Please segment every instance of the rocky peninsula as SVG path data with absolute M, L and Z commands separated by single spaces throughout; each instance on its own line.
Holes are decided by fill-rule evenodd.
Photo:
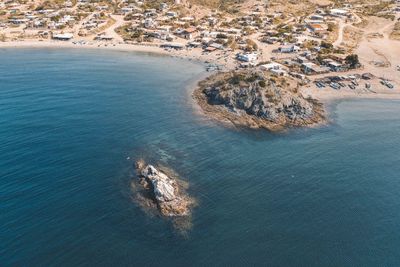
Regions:
M 228 122 L 232 123 L 236 126 L 258 129 L 266 129 L 270 131 L 281 131 L 290 127 L 311 126 L 325 122 L 325 112 L 322 103 L 312 98 L 306 98 L 298 92 L 298 87 L 288 79 L 277 77 L 267 76 L 263 71 L 245 70 L 239 71 L 221 72 L 211 76 L 200 82 L 198 87 L 194 92 L 193 96 L 204 112 L 208 116 L 219 121 Z
M 147 164 L 143 161 L 137 161 L 136 166 L 139 189 L 137 193 L 136 199 L 142 207 L 153 209 L 153 212 L 157 210 L 160 215 L 164 217 L 176 218 L 181 217 L 188 217 L 191 213 L 191 209 L 194 203 L 193 199 L 187 195 L 186 191 L 187 187 L 176 175 L 172 173 L 168 175 L 166 174 L 167 170 L 162 171 L 153 166 L 154 165 Z

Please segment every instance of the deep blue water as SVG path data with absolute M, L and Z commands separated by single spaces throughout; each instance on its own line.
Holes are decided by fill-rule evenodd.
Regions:
M 1 49 L 0 57 L 0 266 L 283 266 L 400 266 L 400 102 L 376 100 L 344 101 L 332 106 L 334 124 L 316 129 L 297 129 L 284 134 L 272 134 L 261 131 L 247 131 L 225 128 L 195 114 L 187 87 L 203 70 L 202 66 L 187 61 L 165 57 L 111 51 L 32 49 Z M 141 156 L 171 166 L 190 182 L 190 193 L 200 202 L 193 215 L 193 227 L 185 237 L 177 233 L 169 222 L 147 215 L 133 203 L 129 185 L 132 178 L 133 161 Z

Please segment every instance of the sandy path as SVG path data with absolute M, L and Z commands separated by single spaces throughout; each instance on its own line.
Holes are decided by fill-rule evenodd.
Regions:
M 105 30 L 105 32 L 106 36 L 113 37 L 113 40 L 120 42 L 123 42 L 123 38 L 118 34 L 115 31 L 115 29 L 124 25 L 125 23 L 126 25 L 126 21 L 123 20 L 124 16 L 118 15 L 112 15 L 111 17 L 116 21 L 112 26 Z
M 392 40 L 388 37 L 397 19 L 395 21 L 383 20 L 376 20 L 374 27 L 367 27 L 365 34 L 359 46 L 356 51 L 364 67 L 365 72 L 370 72 L 379 77 L 385 78 L 389 78 L 400 87 L 400 73 L 395 67 L 400 64 L 400 41 Z M 383 35 L 383 38 L 378 38 L 370 39 L 366 38 L 369 34 L 377 32 Z M 379 62 L 384 63 L 384 67 L 379 66 Z
M 344 29 L 347 24 L 345 24 L 341 19 L 339 22 L 338 37 L 337 39 L 333 44 L 335 47 L 340 46 L 343 42 Z

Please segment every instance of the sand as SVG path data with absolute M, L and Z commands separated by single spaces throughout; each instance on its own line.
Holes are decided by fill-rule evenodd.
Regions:
M 367 25 L 359 30 L 362 35 L 358 41 L 358 46 L 354 49 L 354 53 L 358 55 L 363 67 L 360 69 L 343 73 L 331 73 L 327 75 L 318 75 L 310 77 L 311 81 L 318 79 L 325 76 L 340 75 L 347 75 L 367 73 L 371 73 L 377 78 L 367 81 L 360 81 L 360 86 L 355 91 L 347 87 L 340 90 L 335 90 L 327 86 L 327 87 L 320 89 L 312 83 L 302 88 L 301 90 L 303 94 L 312 96 L 324 102 L 328 102 L 333 100 L 351 98 L 368 98 L 391 99 L 400 99 L 400 71 L 397 70 L 397 66 L 400 66 L 400 41 L 390 39 L 389 36 L 393 28 L 395 23 L 400 16 L 398 15 L 394 21 L 382 18 L 374 17 L 369 17 Z M 394 85 L 394 89 L 390 89 L 380 83 L 381 79 L 385 79 L 390 81 Z M 371 83 L 371 89 L 377 93 L 368 92 L 365 89 L 365 82 Z M 371 36 L 379 36 L 376 38 L 371 38 Z M 342 40 L 339 38 L 337 44 Z
M 329 87 L 321 89 L 317 88 L 312 82 L 301 88 L 301 92 L 306 96 L 310 96 L 324 102 L 328 102 L 332 100 L 348 98 L 371 98 L 400 99 L 400 72 L 396 69 L 400 62 L 400 58 L 395 55 L 400 55 L 400 42 L 386 38 L 369 40 L 364 37 L 356 51 L 365 68 L 359 70 L 343 73 L 343 75 L 370 72 L 378 77 L 371 81 L 372 89 L 377 93 L 373 93 L 363 90 L 365 82 L 360 82 L 359 89 L 355 90 L 348 88 L 339 90 L 335 90 Z M 93 49 L 123 51 L 133 52 L 152 53 L 156 54 L 182 58 L 194 61 L 216 63 L 221 65 L 227 70 L 234 69 L 236 65 L 233 54 L 222 51 L 217 51 L 207 54 L 202 53 L 201 48 L 187 50 L 187 49 L 178 51 L 172 50 L 165 50 L 157 46 L 151 45 L 140 45 L 121 43 L 96 42 L 92 41 L 85 44 L 74 44 L 70 41 L 65 41 L 46 40 L 42 41 L 36 40 L 25 40 L 23 41 L 0 42 L 0 48 L 26 48 L 30 47 L 37 48 L 62 48 Z M 380 84 L 379 77 L 391 80 L 395 88 L 391 90 Z M 389 67 L 378 67 L 370 62 L 384 59 L 389 61 Z M 267 49 L 263 54 L 267 59 L 271 51 Z M 317 76 L 311 76 L 311 81 L 327 75 Z M 341 73 L 333 73 L 329 75 L 341 75 Z

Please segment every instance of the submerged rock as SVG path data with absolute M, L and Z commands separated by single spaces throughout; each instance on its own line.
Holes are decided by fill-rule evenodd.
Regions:
M 148 197 L 152 198 L 156 203 L 159 211 L 163 216 L 172 217 L 186 216 L 190 215 L 190 208 L 194 202 L 185 193 L 182 187 L 175 178 L 173 178 L 161 171 L 156 169 L 153 165 L 146 164 L 143 162 L 137 162 L 136 165 L 140 182 L 144 189 L 148 191 Z

